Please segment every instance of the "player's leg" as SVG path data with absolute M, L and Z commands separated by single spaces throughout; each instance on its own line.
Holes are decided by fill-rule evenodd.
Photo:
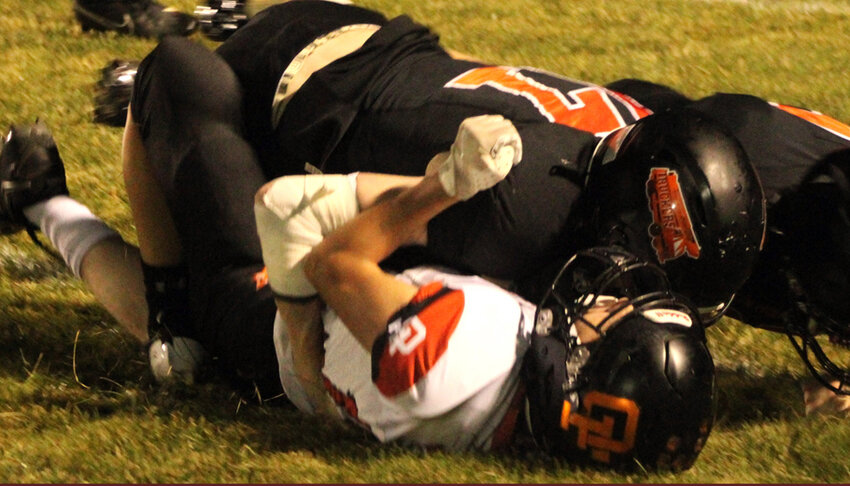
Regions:
M 279 383 L 272 339 L 274 305 L 270 294 L 256 274 L 262 267 L 262 257 L 253 216 L 253 194 L 265 181 L 252 149 L 242 137 L 240 87 L 226 64 L 215 54 L 185 39 L 173 38 L 162 42 L 140 66 L 131 107 L 133 120 L 127 133 L 125 154 L 142 153 L 140 158 L 125 157 L 127 183 L 137 227 L 143 259 L 148 267 L 167 272 L 185 265 L 187 285 L 184 307 L 189 309 L 188 326 L 181 331 L 198 339 L 217 359 L 217 365 L 246 380 Z
M 33 236 L 32 230 L 40 229 L 65 261 L 73 273 L 87 284 L 97 299 L 118 321 L 127 330 L 141 341 L 147 340 L 146 322 L 147 314 L 138 251 L 80 203 L 69 197 L 65 182 L 64 166 L 51 134 L 43 123 L 38 122 L 33 125 L 14 125 L 5 139 L 0 157 L 0 177 L 2 184 L 0 191 L 0 225 L 6 233 L 27 226 Z
M 142 260 L 152 266 L 164 267 L 181 265 L 183 258 L 183 253 L 178 234 L 163 192 L 150 169 L 138 126 L 130 115 L 127 120 L 123 137 L 122 156 L 124 181 L 139 241 Z

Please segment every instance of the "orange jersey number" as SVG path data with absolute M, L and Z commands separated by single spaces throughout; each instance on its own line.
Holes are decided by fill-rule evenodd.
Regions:
M 500 91 L 525 98 L 549 121 L 596 134 L 606 133 L 628 124 L 617 110 L 612 99 L 613 93 L 599 86 L 587 85 L 570 91 L 565 94 L 555 88 L 545 85 L 526 75 L 521 73 L 519 68 L 499 66 L 474 68 L 451 80 L 445 87 L 461 89 L 476 89 L 486 85 Z M 622 98 L 617 99 L 627 106 L 638 119 L 651 113 L 636 102 Z

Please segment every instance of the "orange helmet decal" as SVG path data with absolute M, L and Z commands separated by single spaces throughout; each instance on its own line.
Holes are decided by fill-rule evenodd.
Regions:
M 629 452 L 634 447 L 640 411 L 637 405 L 634 401 L 596 391 L 591 391 L 584 396 L 582 413 L 570 413 L 570 403 L 565 400 L 562 414 L 561 427 L 566 430 L 570 427 L 578 428 L 577 445 L 580 449 L 591 449 L 591 455 L 594 460 L 609 464 L 611 452 L 621 454 Z
M 649 234 L 652 238 L 652 245 L 661 264 L 685 255 L 694 259 L 699 259 L 701 248 L 693 229 L 692 221 L 680 190 L 677 171 L 666 168 L 652 167 L 646 187 L 649 208 L 653 216 L 653 222 L 648 229 Z

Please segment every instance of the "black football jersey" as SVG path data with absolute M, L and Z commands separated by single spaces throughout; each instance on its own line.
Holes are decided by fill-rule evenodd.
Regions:
M 740 141 L 760 177 L 768 204 L 774 204 L 785 193 L 793 190 L 800 184 L 807 173 L 828 155 L 839 150 L 850 148 L 850 127 L 830 117 L 818 112 L 767 101 L 748 95 L 719 93 L 693 102 L 690 106 L 719 121 Z
M 599 136 L 634 121 L 650 112 L 635 101 L 601 87 L 530 68 L 487 65 L 452 59 L 440 46 L 436 35 L 403 15 L 386 23 L 360 49 L 316 72 L 290 100 L 277 127 L 272 127 L 271 150 L 260 150 L 260 159 L 270 176 L 301 172 L 306 162 L 328 173 L 362 171 L 422 175 L 431 157 L 450 148 L 462 119 L 483 114 L 499 114 L 514 122 L 523 140 L 523 160 L 501 184 L 437 216 L 429 225 L 429 249 L 441 261 L 466 270 L 504 278 L 518 278 L 565 250 L 566 226 L 574 203 L 580 193 L 582 170 Z M 273 96 L 266 90 L 253 87 L 274 85 L 287 65 L 274 56 L 276 68 L 262 73 L 270 79 L 260 82 L 255 71 L 245 80 L 246 106 L 269 105 L 258 113 L 269 114 Z M 250 24 L 236 35 L 248 36 Z M 243 58 L 238 64 L 250 64 Z M 248 119 L 256 115 L 246 111 Z

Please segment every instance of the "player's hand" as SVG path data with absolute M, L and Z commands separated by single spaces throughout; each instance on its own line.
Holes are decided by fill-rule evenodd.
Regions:
M 440 165 L 438 177 L 446 193 L 462 200 L 468 199 L 478 192 L 490 188 L 506 177 L 511 168 L 520 162 L 522 157 L 522 141 L 513 123 L 499 115 L 483 115 L 465 119 L 460 125 L 457 136 L 445 161 Z
M 802 386 L 804 395 L 805 414 L 844 415 L 850 414 L 850 396 L 838 395 L 825 387 L 814 379 L 809 379 L 804 382 Z M 831 385 L 837 387 L 841 384 L 837 381 L 833 381 Z

